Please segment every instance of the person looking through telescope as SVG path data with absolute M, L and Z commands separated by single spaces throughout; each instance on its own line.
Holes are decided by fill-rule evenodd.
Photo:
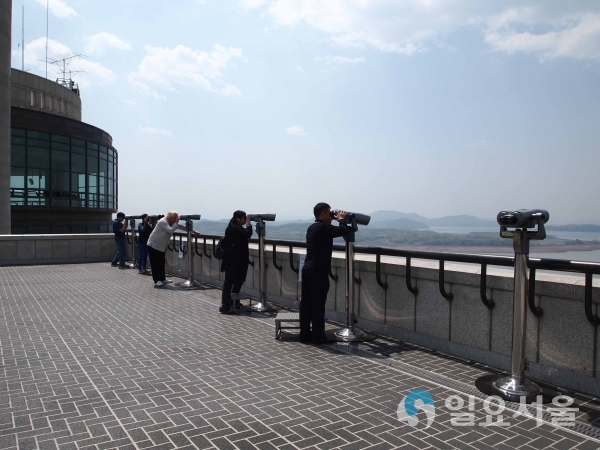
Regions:
M 246 278 L 249 261 L 249 257 L 248 242 L 253 233 L 250 216 L 243 211 L 238 210 L 233 213 L 233 216 L 226 229 L 223 241 L 224 254 L 221 265 L 221 272 L 225 272 L 225 278 L 222 293 L 222 302 L 219 312 L 223 314 L 233 314 L 231 293 L 239 293 Z M 239 304 L 235 304 L 237 309 Z
M 300 342 L 326 343 L 325 328 L 325 305 L 329 287 L 329 277 L 334 238 L 344 236 L 348 233 L 348 228 L 345 222 L 346 211 L 339 210 L 332 217 L 330 204 L 324 203 L 318 203 L 314 208 L 315 222 L 308 227 L 306 235 L 307 251 L 304 265 L 302 269 L 302 289 L 300 307 Z M 331 224 L 332 219 L 338 220 L 339 225 L 335 226 Z
M 152 231 L 152 226 L 149 222 L 149 218 L 148 214 L 141 214 L 142 222 L 138 226 L 138 273 L 141 274 L 147 273 L 150 270 L 146 268 L 148 256 L 148 248 L 147 243 L 150 235 Z
M 125 213 L 121 212 L 118 212 L 116 218 L 113 222 L 113 232 L 115 236 L 115 242 L 117 246 L 117 251 L 111 263 L 111 266 L 116 266 L 118 265 L 120 269 L 125 269 L 130 267 L 125 265 L 126 247 L 126 239 L 125 232 L 128 226 L 128 220 L 125 219 Z

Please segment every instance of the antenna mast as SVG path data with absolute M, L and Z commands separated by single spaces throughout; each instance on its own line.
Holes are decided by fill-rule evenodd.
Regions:
M 22 6 L 22 45 L 21 43 L 22 51 L 22 71 L 24 71 L 24 3 Z
M 68 68 L 71 63 L 78 60 L 87 59 L 87 56 L 77 53 L 67 53 L 62 55 L 59 55 L 53 59 L 47 60 L 47 63 L 52 64 L 57 66 L 58 70 L 56 71 L 59 75 L 56 82 L 66 88 L 67 88 L 80 95 L 78 84 L 73 82 L 72 75 L 85 72 L 82 70 L 69 70 Z

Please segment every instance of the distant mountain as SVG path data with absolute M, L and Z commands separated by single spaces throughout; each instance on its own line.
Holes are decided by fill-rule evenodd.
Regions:
M 476 217 L 467 215 L 462 215 L 448 216 L 432 219 L 413 213 L 405 213 L 396 211 L 384 210 L 380 210 L 371 214 L 371 223 L 386 221 L 401 219 L 407 219 L 425 224 L 429 227 L 479 227 L 496 226 L 497 224 L 495 220 L 488 220 L 480 219 Z
M 409 219 L 403 218 L 396 219 L 390 219 L 375 221 L 370 221 L 371 228 L 384 229 L 411 230 L 424 230 L 429 228 L 425 223 Z
M 586 224 L 567 224 L 569 225 L 557 226 L 546 226 L 545 228 L 550 231 L 559 231 L 582 232 L 600 232 L 600 225 Z

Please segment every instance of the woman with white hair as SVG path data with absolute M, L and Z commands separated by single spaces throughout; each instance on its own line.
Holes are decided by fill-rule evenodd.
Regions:
M 168 243 L 176 229 L 186 230 L 186 226 L 178 224 L 179 220 L 179 214 L 175 211 L 169 211 L 166 216 L 160 219 L 157 223 L 148 240 L 148 252 L 151 265 L 153 281 L 156 287 L 161 287 L 165 284 L 171 282 L 171 280 L 166 280 L 165 275 L 165 253 Z M 194 231 L 197 237 L 200 233 Z

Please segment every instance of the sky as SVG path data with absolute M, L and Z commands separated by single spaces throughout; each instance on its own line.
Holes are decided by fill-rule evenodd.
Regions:
M 547 208 L 551 223 L 600 223 L 600 1 L 528 0 L 171 0 L 13 0 L 13 67 L 22 69 L 22 7 L 25 14 L 24 69 L 45 77 L 46 23 L 48 12 L 48 57 L 52 59 L 71 52 L 86 56 L 70 65 L 80 86 L 84 121 L 110 133 L 119 155 L 119 209 L 129 214 L 162 214 L 171 209 L 209 219 L 229 218 L 236 208 L 255 213 L 277 213 L 279 219 L 308 219 L 317 201 L 354 212 L 370 213 L 380 209 L 413 212 L 428 217 L 465 214 L 492 220 L 501 209 Z M 51 64 L 47 78 L 58 77 Z

